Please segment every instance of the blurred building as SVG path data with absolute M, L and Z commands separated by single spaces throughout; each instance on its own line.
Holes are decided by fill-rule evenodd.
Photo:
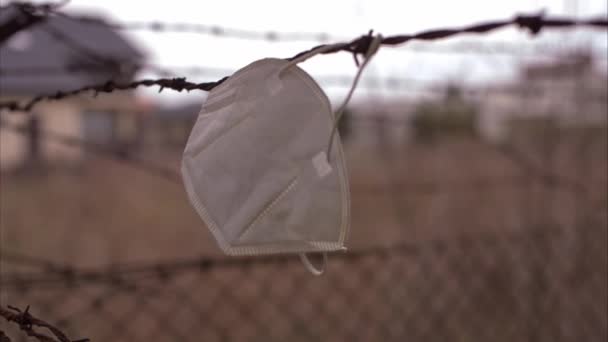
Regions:
M 383 149 L 388 145 L 399 145 L 403 143 L 425 140 L 431 137 L 442 137 L 469 136 L 497 142 L 529 136 L 539 136 L 539 131 L 558 130 L 562 133 L 606 132 L 608 113 L 608 75 L 596 66 L 597 61 L 588 53 L 571 53 L 555 56 L 555 62 L 548 62 L 525 64 L 520 67 L 518 77 L 508 83 L 488 84 L 484 87 L 470 88 L 455 83 L 427 89 L 434 95 L 424 99 L 400 98 L 373 100 L 351 106 L 348 114 L 343 117 L 341 133 L 351 145 L 378 146 Z
M 158 107 L 153 112 L 146 116 L 141 129 L 141 137 L 142 145 L 139 153 L 149 159 L 157 161 L 167 165 L 172 165 L 178 167 L 182 152 L 185 146 L 191 130 L 197 118 L 201 108 L 201 104 L 197 102 L 192 102 L 181 105 L 166 107 Z
M 340 136 L 348 147 L 356 148 L 361 147 L 374 147 L 384 150 L 414 142 L 429 142 L 444 138 L 475 138 L 477 134 L 477 101 L 466 94 L 464 89 L 452 84 L 448 84 L 434 88 L 432 97 L 411 99 L 406 98 L 386 99 L 379 101 L 370 100 L 366 103 L 361 103 L 351 106 L 342 118 L 339 126 Z
M 481 125 L 486 136 L 494 140 L 517 139 L 526 136 L 538 135 L 540 128 L 546 133 L 551 130 L 599 131 L 606 129 L 608 101 L 608 76 L 597 69 L 591 54 L 579 53 L 559 57 L 557 62 L 524 65 L 521 69 L 519 78 L 511 84 L 491 89 L 480 102 L 483 115 Z
M 123 36 L 109 27 L 93 22 L 72 19 L 59 16 L 52 16 L 29 28 L 14 35 L 0 47 L 0 101 L 15 100 L 26 101 L 40 94 L 54 94 L 58 91 L 67 91 L 112 80 L 116 82 L 130 82 L 137 73 L 144 60 L 143 53 Z M 139 116 L 150 107 L 130 90 L 93 97 L 89 94 L 54 102 L 46 101 L 34 107 L 31 113 L 1 113 L 3 121 L 26 128 L 25 132 L 10 131 L 7 127 L 2 128 L 0 138 L 0 164 L 3 169 L 11 169 L 30 161 L 63 162 L 78 162 L 85 156 L 80 148 L 61 144 L 44 139 L 44 132 L 56 133 L 114 146 L 119 150 L 137 144 Z M 0 13 L 0 25 L 17 16 L 22 15 L 17 7 L 10 7 Z

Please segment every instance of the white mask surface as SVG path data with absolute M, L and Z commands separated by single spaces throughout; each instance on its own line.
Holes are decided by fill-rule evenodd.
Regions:
M 335 120 L 327 96 L 310 76 L 293 62 L 280 59 L 263 59 L 246 66 L 210 92 L 189 137 L 182 159 L 182 175 L 190 202 L 208 227 L 224 252 L 230 255 L 254 255 L 276 253 L 299 253 L 308 269 L 317 275 L 322 272 L 315 269 L 303 253 L 343 250 L 349 226 L 349 189 L 344 157 L 338 134 L 333 134 Z M 326 152 L 331 138 L 330 157 Z
M 274 253 L 336 251 L 343 248 L 349 224 L 349 195 L 345 163 L 338 135 L 334 136 L 332 154 L 329 164 L 325 152 L 334 121 L 328 98 L 312 78 L 296 65 L 282 70 L 289 62 L 278 59 L 264 59 L 253 63 L 242 69 L 210 92 L 190 136 L 183 155 L 182 172 L 189 199 L 218 242 L 224 252 L 231 255 L 249 255 Z

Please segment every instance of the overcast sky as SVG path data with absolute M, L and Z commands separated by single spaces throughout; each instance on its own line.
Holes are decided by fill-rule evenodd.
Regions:
M 372 29 L 384 35 L 411 33 L 425 29 L 464 25 L 484 20 L 509 18 L 518 13 L 531 13 L 544 10 L 551 15 L 565 14 L 582 16 L 607 14 L 606 0 L 519 0 L 497 1 L 469 0 L 450 1 L 430 0 L 419 1 L 387 0 L 360 1 L 350 0 L 314 0 L 298 1 L 274 0 L 236 1 L 224 0 L 211 2 L 175 0 L 166 1 L 73 0 L 63 10 L 100 15 L 117 22 L 144 21 L 189 22 L 261 31 L 282 31 L 327 32 L 337 36 L 356 37 Z M 131 30 L 126 32 L 129 38 L 147 53 L 151 63 L 171 67 L 207 67 L 235 70 L 263 57 L 287 57 L 317 44 L 313 41 L 297 43 L 254 41 L 189 33 L 157 33 Z M 550 56 L 519 55 L 482 55 L 408 52 L 408 46 L 400 48 L 382 48 L 363 77 L 385 79 L 389 77 L 414 79 L 423 81 L 454 80 L 471 83 L 505 79 L 514 75 L 517 61 L 542 59 Z M 326 75 L 354 75 L 355 67 L 351 56 L 345 53 L 318 57 L 301 65 L 315 77 Z M 593 41 L 596 48 L 606 54 L 606 33 L 599 31 L 591 35 L 587 31 L 577 30 L 542 34 L 533 41 L 550 41 L 555 43 Z M 482 43 L 490 41 L 509 41 L 524 44 L 533 44 L 531 36 L 515 29 L 506 29 L 490 35 L 450 39 L 445 42 L 427 44 L 451 44 L 462 40 Z M 175 100 L 194 99 L 201 95 L 179 96 L 164 94 L 155 98 Z M 409 89 L 391 90 L 384 86 L 370 88 L 384 96 Z M 198 81 L 216 80 L 220 75 L 183 75 Z M 332 95 L 340 95 L 344 90 L 337 87 L 323 86 Z M 363 87 L 356 92 L 360 96 L 365 96 L 369 91 Z M 151 76 L 145 73 L 139 76 Z

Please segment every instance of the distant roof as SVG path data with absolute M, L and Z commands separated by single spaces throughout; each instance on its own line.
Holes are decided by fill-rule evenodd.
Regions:
M 70 90 L 94 83 L 107 81 L 117 73 L 101 68 L 107 60 L 122 65 L 141 65 L 144 55 L 121 35 L 112 29 L 105 26 L 75 20 L 63 17 L 49 17 L 44 21 L 16 34 L 0 46 L 0 95 L 30 95 L 42 93 L 52 93 L 58 90 Z M 0 12 L 0 26 L 19 13 L 17 8 L 11 7 Z M 65 37 L 67 41 L 73 42 L 72 47 L 56 37 Z M 64 71 L 66 67 L 74 69 L 68 72 Z M 90 55 L 100 56 L 101 60 L 93 57 Z M 135 70 L 130 71 L 130 78 Z

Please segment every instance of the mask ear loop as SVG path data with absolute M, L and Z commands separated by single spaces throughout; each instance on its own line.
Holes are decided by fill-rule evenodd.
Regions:
M 364 57 L 364 61 L 359 68 L 348 93 L 340 107 L 336 110 L 334 122 L 330 136 L 326 153 L 328 163 L 330 160 L 330 154 L 335 134 L 336 134 L 339 122 L 343 115 L 344 111 L 352 96 L 356 88 L 360 78 L 364 69 L 371 60 L 373 56 L 377 53 L 382 42 L 382 37 L 379 33 L 373 39 L 370 44 L 369 48 Z
M 270 76 L 271 79 L 280 80 L 281 75 L 288 69 L 296 65 L 301 62 L 303 62 L 312 57 L 316 55 L 324 53 L 331 50 L 340 49 L 348 45 L 343 43 L 339 43 L 337 44 L 333 44 L 323 45 L 313 49 L 301 55 L 296 57 L 289 61 L 289 62 L 279 69 L 277 73 Z
M 360 67 L 354 79 L 350 89 L 345 99 L 334 115 L 334 121 L 327 150 L 327 155 L 328 163 L 334 136 L 336 132 L 339 121 L 343 114 L 345 107 L 349 102 L 359 81 L 363 70 L 367 65 L 371 59 L 376 53 L 381 45 L 382 39 L 382 35 L 377 35 L 371 42 L 368 50 L 365 55 L 365 59 L 363 63 Z M 278 71 L 278 78 L 287 69 L 314 56 L 334 49 L 343 47 L 345 44 L 332 44 L 318 47 L 292 60 Z M 320 276 L 324 273 L 327 263 L 327 253 L 322 252 L 323 260 L 322 266 L 320 269 L 314 266 L 310 261 L 306 253 L 300 253 L 299 255 L 302 262 L 309 272 L 316 276 Z
M 299 63 L 303 62 L 316 55 L 321 54 L 328 51 L 336 49 L 343 48 L 346 44 L 341 43 L 339 44 L 333 44 L 323 45 L 313 49 L 289 61 L 289 63 L 284 66 L 278 72 L 280 76 L 286 69 L 287 69 Z
M 320 269 L 314 266 L 309 259 L 306 253 L 300 253 L 299 255 L 302 262 L 309 272 L 316 276 L 319 276 L 323 274 L 326 268 L 327 262 L 327 253 L 322 253 L 323 257 L 323 260 L 322 265 Z

